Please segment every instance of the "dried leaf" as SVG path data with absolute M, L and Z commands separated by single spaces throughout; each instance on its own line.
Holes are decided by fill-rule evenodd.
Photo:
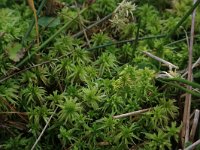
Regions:
M 24 55 L 26 50 L 25 51 L 25 47 L 24 49 L 20 43 L 13 43 L 9 45 L 8 46 L 7 52 L 9 57 L 9 58 L 15 62 L 17 62 L 22 58 L 23 58 Z

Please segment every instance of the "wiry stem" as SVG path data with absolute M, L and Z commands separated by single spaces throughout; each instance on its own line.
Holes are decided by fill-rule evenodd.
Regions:
M 54 111 L 50 117 L 42 131 L 37 139 L 31 149 L 32 150 L 34 150 L 37 144 L 41 138 L 45 131 L 51 120 L 58 108 L 57 106 Z
M 197 61 L 192 65 L 192 69 L 193 69 L 199 65 L 200 63 L 200 56 Z M 188 71 L 187 71 L 181 76 L 183 77 L 187 75 L 188 73 Z
M 28 29 L 26 33 L 25 34 L 25 35 L 22 41 L 22 44 L 25 45 L 27 38 L 30 34 L 34 26 L 36 20 L 33 18 L 31 24 Z M 37 12 L 37 16 L 41 13 L 42 9 L 44 6 L 47 0 L 43 0 L 40 5 Z
M 187 93 L 186 95 L 185 102 L 184 111 L 183 120 L 182 137 L 183 139 L 184 137 L 184 143 L 187 143 L 189 140 L 189 131 L 190 125 L 189 127 L 190 120 L 190 116 L 191 102 L 191 98 L 192 98 L 191 94 Z M 188 81 L 192 81 L 193 80 L 192 73 L 192 58 L 193 48 L 194 32 L 195 19 L 196 9 L 194 9 L 192 16 L 191 33 L 190 43 L 189 48 L 189 54 L 188 71 Z M 192 90 L 192 87 L 191 86 L 187 86 L 188 91 L 189 90 Z M 200 2 L 200 0 L 196 2 L 196 0 L 192 1 L 196 4 L 196 3 Z
M 198 126 L 199 121 L 200 111 L 196 109 L 194 112 L 194 117 L 192 126 L 190 134 L 190 141 L 193 141 L 195 136 L 196 130 Z
M 196 146 L 200 144 L 200 139 L 198 140 L 191 145 L 184 149 L 185 150 L 193 150 Z
M 73 35 L 72 36 L 72 37 L 77 38 L 83 34 L 85 34 L 83 33 L 90 29 L 99 24 L 110 18 L 113 14 L 114 13 L 110 13 L 110 14 L 103 18 L 97 21 L 93 24 L 89 25 L 90 26 L 83 28 L 85 29 Z
M 179 67 L 167 61 L 152 54 L 148 52 L 144 51 L 143 52 L 143 53 L 152 58 L 156 60 L 165 64 L 171 69 L 173 68 L 178 69 Z

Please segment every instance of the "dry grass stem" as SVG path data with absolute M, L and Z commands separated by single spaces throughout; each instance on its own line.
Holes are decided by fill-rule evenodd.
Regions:
M 191 145 L 184 149 L 185 150 L 192 150 L 197 146 L 200 144 L 200 139 L 198 140 Z
M 199 65 L 200 63 L 200 57 L 199 57 L 196 62 L 192 65 L 192 69 L 193 69 Z M 188 74 L 188 71 L 187 71 L 181 76 L 184 77 Z
M 190 141 L 193 141 L 195 136 L 199 121 L 199 117 L 200 113 L 199 110 L 196 109 L 194 112 L 194 117 L 192 127 L 190 133 Z
M 144 109 L 132 112 L 119 115 L 115 116 L 112 117 L 115 119 L 117 119 L 126 117 L 131 116 L 135 116 L 148 111 L 152 109 L 153 108 L 147 108 L 149 109 Z
M 182 142 L 183 145 L 189 141 L 189 132 L 190 126 L 189 128 L 190 122 L 190 116 L 191 102 L 191 98 L 192 98 L 191 94 L 187 93 L 186 95 L 185 102 L 183 118 L 183 125 L 181 138 Z M 189 53 L 188 58 L 189 56 L 188 67 L 188 81 L 192 81 L 193 80 L 192 71 L 192 62 L 193 48 L 194 32 L 195 19 L 196 9 L 194 9 L 192 16 L 191 30 L 191 34 L 189 35 L 191 35 L 189 48 Z M 192 87 L 191 86 L 187 86 L 188 91 L 189 90 L 192 90 Z M 192 1 L 195 3 L 196 3 L 196 0 Z
M 167 61 L 152 54 L 148 52 L 144 51 L 143 52 L 143 53 L 152 58 L 167 65 L 171 71 L 172 68 L 178 69 L 179 67 Z

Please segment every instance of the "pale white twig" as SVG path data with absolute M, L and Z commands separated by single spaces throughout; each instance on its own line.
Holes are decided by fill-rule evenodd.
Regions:
M 196 62 L 192 65 L 192 69 L 193 69 L 199 65 L 200 63 L 200 57 L 199 57 Z M 188 73 L 188 71 L 187 71 L 180 77 L 183 77 L 187 75 Z
M 116 119 L 127 117 L 130 116 L 134 116 L 148 111 L 152 109 L 153 108 L 147 108 L 149 109 L 144 109 L 132 112 L 119 115 L 115 116 L 112 117 Z
M 156 75 L 156 78 L 174 78 L 172 75 L 165 71 L 162 71 Z
M 184 149 L 185 150 L 191 150 L 195 148 L 196 146 L 200 144 L 200 139 L 198 140 L 191 145 Z
M 143 53 L 152 58 L 167 65 L 169 68 L 170 71 L 172 68 L 178 69 L 179 67 L 167 61 L 152 54 L 146 51 L 143 51 Z
M 51 120 L 55 113 L 58 108 L 57 106 L 54 111 L 50 117 L 42 131 L 37 139 L 31 149 L 32 150 L 34 150 L 37 144 L 41 138 L 45 131 Z

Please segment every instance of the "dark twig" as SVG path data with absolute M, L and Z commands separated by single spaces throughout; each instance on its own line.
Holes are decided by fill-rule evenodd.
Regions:
M 0 82 L 1 83 L 19 74 L 31 69 L 45 64 L 51 63 L 53 61 L 57 61 L 62 58 L 66 56 L 64 54 L 63 56 L 53 59 L 52 59 L 48 61 L 43 62 L 39 64 L 33 65 L 29 67 L 19 71 L 7 76 L 6 77 L 1 79 Z
M 106 47 L 114 45 L 127 43 L 132 42 L 133 42 L 137 39 L 133 38 L 135 39 L 122 40 L 122 41 L 113 42 L 109 42 L 109 43 L 97 46 L 87 49 L 89 51 L 97 49 Z M 139 41 L 143 40 L 154 39 L 159 38 L 163 38 L 167 36 L 167 34 L 162 34 L 160 35 L 150 36 L 142 37 L 138 38 Z
M 138 25 L 136 35 L 134 46 L 132 50 L 132 54 L 131 61 L 133 60 L 135 52 L 136 51 L 139 37 L 139 34 L 141 22 L 139 18 Z
M 93 24 L 92 24 L 87 27 L 85 27 L 85 29 L 73 35 L 72 36 L 72 37 L 77 38 L 84 34 L 84 32 L 85 32 L 90 29 L 99 24 L 110 18 L 113 14 L 114 13 L 110 13 L 110 14 L 103 18 L 97 21 Z
M 29 67 L 19 71 L 4 78 L 0 80 L 0 84 L 1 83 L 13 77 L 14 76 L 15 76 L 26 71 L 31 69 L 42 65 L 45 64 L 49 63 L 51 61 L 47 61 L 45 62 L 31 66 Z

